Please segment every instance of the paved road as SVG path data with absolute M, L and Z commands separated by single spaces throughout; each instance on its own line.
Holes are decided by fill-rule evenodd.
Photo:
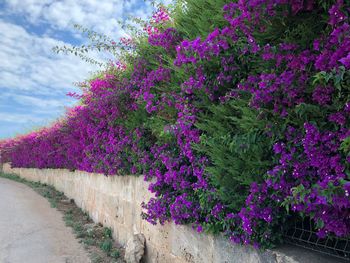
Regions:
M 74 237 L 70 229 L 65 226 L 62 218 L 62 214 L 55 209 L 51 208 L 47 200 L 36 193 L 30 188 L 22 184 L 5 179 L 0 178 L 0 263 L 85 263 L 90 262 L 86 253 L 82 247 Z

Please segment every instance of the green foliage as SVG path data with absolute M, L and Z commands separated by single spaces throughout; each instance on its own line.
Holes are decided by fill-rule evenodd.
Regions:
M 178 0 L 175 5 L 174 12 L 173 10 L 174 17 L 174 21 L 176 29 L 187 39 L 193 39 L 199 36 L 203 38 L 203 37 L 207 36 L 208 32 L 211 32 L 213 29 L 223 27 L 226 23 L 223 17 L 223 6 L 232 1 L 224 0 L 198 0 L 194 1 Z
M 206 170 L 210 176 L 210 180 L 216 188 L 219 196 L 230 208 L 238 210 L 240 209 L 246 197 L 249 187 L 252 182 L 259 182 L 263 181 L 263 176 L 266 171 L 271 165 L 271 158 L 272 140 L 263 132 L 266 125 L 266 120 L 260 118 L 257 111 L 248 106 L 247 100 L 237 99 L 224 104 L 209 107 L 209 113 L 202 115 L 197 126 L 203 133 L 200 144 L 193 146 L 202 154 L 209 157 L 210 165 L 207 166 Z
M 316 73 L 313 77 L 313 81 L 312 83 L 314 86 L 318 84 L 321 85 L 330 85 L 334 87 L 336 89 L 333 98 L 335 102 L 334 104 L 337 105 L 342 105 L 348 101 L 350 100 L 350 70 L 346 70 L 345 67 L 341 66 L 336 70 L 334 69 L 328 72 L 323 71 Z M 339 107 L 334 109 L 339 110 L 342 109 Z
M 281 43 L 291 43 L 296 44 L 303 49 L 312 47 L 313 40 L 317 38 L 324 28 L 327 23 L 327 17 L 322 17 L 315 11 L 311 13 L 309 12 L 302 13 L 297 16 L 288 15 L 290 16 L 283 15 L 274 17 L 274 19 L 269 19 L 269 23 L 265 25 L 267 30 L 262 33 L 255 32 L 254 35 L 259 42 L 264 44 L 277 45 Z M 321 21 L 321 23 L 315 23 L 316 20 Z M 286 12 L 284 9 L 280 12 Z M 292 12 L 288 9 L 287 12 Z
M 112 249 L 113 245 L 113 241 L 112 240 L 108 238 L 109 239 L 106 239 L 100 243 L 100 247 L 104 252 L 109 253 Z
M 111 257 L 116 259 L 120 257 L 120 251 L 117 249 L 112 249 L 110 253 L 110 255 Z
M 112 229 L 107 227 L 105 227 L 104 230 L 104 237 L 108 238 L 112 238 Z
M 339 150 L 343 151 L 345 153 L 349 153 L 350 149 L 350 136 L 349 136 L 345 138 L 342 142 L 340 146 Z

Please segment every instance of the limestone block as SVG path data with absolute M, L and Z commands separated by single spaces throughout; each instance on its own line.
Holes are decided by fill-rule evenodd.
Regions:
M 139 233 L 134 235 L 128 240 L 125 251 L 125 261 L 128 263 L 139 263 L 141 260 L 144 254 L 145 246 L 145 238 L 143 234 Z
M 257 263 L 270 263 L 274 262 L 265 259 L 263 261 L 259 256 L 258 250 L 254 249 L 250 247 L 233 244 L 226 238 L 223 236 L 218 236 L 214 238 L 213 251 L 213 262 L 218 262 L 227 263 L 234 262 Z
M 213 236 L 201 233 L 198 233 L 190 227 L 171 224 L 171 232 L 169 237 L 171 240 L 171 253 L 177 257 L 182 258 L 183 262 L 190 263 L 206 263 L 213 262 Z

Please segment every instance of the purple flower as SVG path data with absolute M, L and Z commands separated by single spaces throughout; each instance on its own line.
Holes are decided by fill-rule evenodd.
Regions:
M 340 112 L 336 113 L 334 113 L 329 115 L 329 118 L 328 116 L 329 121 L 336 123 L 340 125 L 344 125 L 346 121 L 346 119 L 344 115 Z
M 350 51 L 347 56 L 340 59 L 339 58 L 339 62 L 340 62 L 344 65 L 346 69 L 350 69 Z

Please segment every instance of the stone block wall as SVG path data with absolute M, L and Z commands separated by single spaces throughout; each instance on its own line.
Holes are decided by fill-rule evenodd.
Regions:
M 261 251 L 251 248 L 232 244 L 225 238 L 221 236 L 214 236 L 202 233 L 198 233 L 188 226 L 181 226 L 170 223 L 163 226 L 154 226 L 141 219 L 141 203 L 148 200 L 151 196 L 148 190 L 148 183 L 144 181 L 142 176 L 119 176 L 107 177 L 102 175 L 77 171 L 73 172 L 63 169 L 41 169 L 13 168 L 8 164 L 3 164 L 4 173 L 12 173 L 28 180 L 44 183 L 54 186 L 58 190 L 62 192 L 68 197 L 74 200 L 76 204 L 89 214 L 94 221 L 112 228 L 114 237 L 120 244 L 125 245 L 127 241 L 133 234 L 140 233 L 144 234 L 146 238 L 146 252 L 144 260 L 147 263 L 232 263 L 288 263 L 304 262 L 311 263 L 342 262 L 342 261 L 317 254 L 294 247 L 285 246 L 277 250 Z

